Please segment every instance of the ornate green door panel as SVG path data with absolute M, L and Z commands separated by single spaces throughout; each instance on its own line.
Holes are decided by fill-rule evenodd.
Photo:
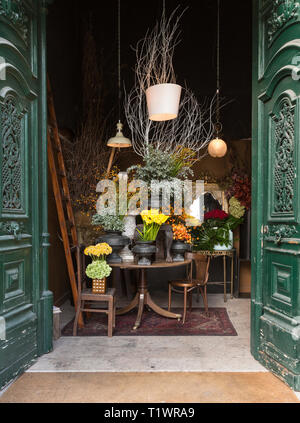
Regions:
M 47 248 L 48 244 L 47 223 L 47 205 L 46 128 L 44 27 L 45 13 L 42 0 L 0 0 L 0 63 L 5 65 L 0 74 L 0 136 L 1 140 L 0 159 L 0 328 L 0 388 L 29 366 L 37 356 L 51 349 L 52 296 L 47 290 Z
M 252 238 L 257 241 L 253 243 L 252 260 L 253 269 L 252 280 L 252 352 L 255 357 L 295 389 L 300 391 L 300 75 L 300 2 L 291 0 L 259 0 L 254 2 L 254 42 L 253 131 L 253 195 L 254 199 L 253 228 Z

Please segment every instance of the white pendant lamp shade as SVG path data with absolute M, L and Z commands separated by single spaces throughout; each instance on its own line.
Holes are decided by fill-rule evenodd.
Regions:
M 175 119 L 178 115 L 181 93 L 182 87 L 176 84 L 167 83 L 165 84 L 158 84 L 150 87 L 146 90 L 147 108 L 148 106 L 149 119 L 153 121 L 165 121 Z
M 125 138 L 122 132 L 123 126 L 123 124 L 119 121 L 117 124 L 117 133 L 115 137 L 109 139 L 107 145 L 108 147 L 117 148 L 125 148 L 132 147 L 132 145 L 131 141 L 127 138 Z
M 208 152 L 211 157 L 217 158 L 221 158 L 225 156 L 227 152 L 227 146 L 226 142 L 219 138 L 214 138 L 209 144 L 208 148 Z

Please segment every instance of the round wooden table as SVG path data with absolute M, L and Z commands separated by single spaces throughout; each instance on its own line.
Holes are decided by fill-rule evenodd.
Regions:
M 126 262 L 115 264 L 110 263 L 110 267 L 116 267 L 122 269 L 133 269 L 140 270 L 140 275 L 138 283 L 138 287 L 137 292 L 134 298 L 130 304 L 124 308 L 117 310 L 116 315 L 122 315 L 127 313 L 132 310 L 136 307 L 138 307 L 138 312 L 135 324 L 133 328 L 135 330 L 140 326 L 143 312 L 146 305 L 155 312 L 163 317 L 181 319 L 182 315 L 173 313 L 166 310 L 158 306 L 152 299 L 148 290 L 148 287 L 146 275 L 146 270 L 169 268 L 192 265 L 192 259 L 188 259 L 182 262 L 174 262 L 168 263 L 164 261 L 162 262 L 155 262 L 150 265 L 152 266 L 141 265 L 131 262 Z

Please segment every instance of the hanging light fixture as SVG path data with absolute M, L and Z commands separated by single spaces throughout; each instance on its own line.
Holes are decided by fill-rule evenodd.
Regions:
M 125 148 L 132 147 L 132 143 L 131 143 L 130 139 L 124 137 L 123 132 L 122 134 L 123 125 L 121 122 L 121 11 L 120 0 L 118 0 L 118 112 L 119 120 L 117 124 L 117 131 L 116 136 L 109 139 L 106 146 L 113 148 L 112 155 L 110 161 L 112 163 L 113 156 L 116 148 Z
M 175 119 L 178 116 L 179 110 L 182 87 L 175 83 L 161 83 L 154 85 L 150 86 L 146 91 L 146 98 L 149 117 L 149 120 L 161 122 Z M 166 26 L 166 7 L 165 0 L 163 0 L 162 25 L 164 29 Z M 164 66 L 168 66 L 168 63 L 164 63 Z
M 216 103 L 216 113 L 215 134 L 215 138 L 209 143 L 208 150 L 209 155 L 215 158 L 220 158 L 225 156 L 227 152 L 227 145 L 225 141 L 220 138 L 221 133 L 222 129 L 222 125 L 220 121 L 220 0 L 218 0 L 217 25 L 217 80 Z

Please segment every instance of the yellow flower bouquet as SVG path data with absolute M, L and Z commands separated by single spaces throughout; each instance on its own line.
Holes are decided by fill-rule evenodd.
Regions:
M 112 248 L 106 243 L 101 243 L 94 246 L 89 246 L 84 250 L 84 254 L 91 257 L 93 261 L 98 260 L 105 260 L 106 256 L 111 254 L 112 252 Z
M 152 209 L 150 210 L 145 210 L 141 212 L 141 216 L 143 221 L 143 232 L 142 232 L 137 229 L 138 233 L 139 233 L 140 241 L 155 241 L 160 228 L 168 219 L 170 217 L 158 212 L 160 211 L 156 209 Z

